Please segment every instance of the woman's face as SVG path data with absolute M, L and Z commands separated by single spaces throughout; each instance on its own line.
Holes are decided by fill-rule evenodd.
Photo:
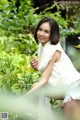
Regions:
M 37 32 L 37 38 L 39 42 L 43 45 L 51 39 L 49 39 L 50 37 L 50 26 L 48 22 L 44 22 L 46 23 L 41 24 Z

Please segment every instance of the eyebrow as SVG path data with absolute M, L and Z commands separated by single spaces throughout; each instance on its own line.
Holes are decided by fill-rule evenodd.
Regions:
M 43 30 L 46 31 L 50 32 L 50 30 L 46 29 Z M 44 29 L 41 27 L 37 28 L 40 29 Z

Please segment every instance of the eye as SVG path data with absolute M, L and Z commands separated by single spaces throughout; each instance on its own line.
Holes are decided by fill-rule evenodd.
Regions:
M 49 30 L 45 30 L 45 33 L 50 33 L 50 31 Z
M 42 28 L 37 29 L 40 31 L 42 31 Z

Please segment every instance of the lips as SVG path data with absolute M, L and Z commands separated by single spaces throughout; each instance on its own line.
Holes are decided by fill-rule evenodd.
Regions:
M 37 38 L 40 40 L 45 40 L 45 38 L 41 37 Z

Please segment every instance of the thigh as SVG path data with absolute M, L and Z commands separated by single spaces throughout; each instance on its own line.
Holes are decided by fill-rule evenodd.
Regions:
M 64 103 L 64 110 L 72 110 L 72 111 L 76 109 L 76 108 L 80 108 L 80 100 L 73 100 L 71 97 L 71 101 Z
M 66 119 L 67 120 L 80 120 L 80 100 L 73 100 L 71 97 L 71 101 L 65 103 L 64 106 L 64 112 Z

